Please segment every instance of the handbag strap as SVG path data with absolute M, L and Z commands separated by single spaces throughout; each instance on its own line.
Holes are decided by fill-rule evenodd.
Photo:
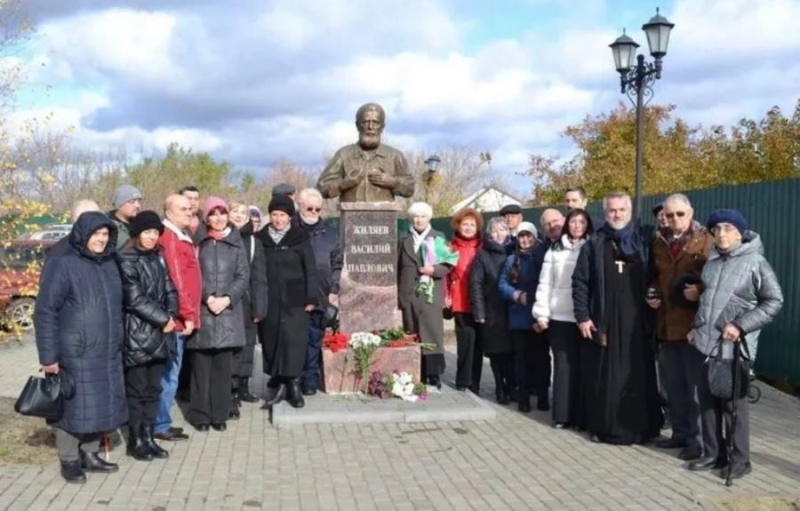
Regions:
M 745 356 L 744 358 L 753 362 L 751 354 L 750 354 L 745 334 L 742 334 L 739 341 L 739 345 L 738 349 L 740 349 L 740 354 L 742 354 L 742 347 L 743 349 L 743 353 Z

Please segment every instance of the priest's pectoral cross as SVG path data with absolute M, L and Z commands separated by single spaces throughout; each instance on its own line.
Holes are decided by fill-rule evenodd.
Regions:
M 624 261 L 617 260 L 615 263 L 617 267 L 618 271 L 619 274 L 623 274 L 625 265 L 626 264 Z

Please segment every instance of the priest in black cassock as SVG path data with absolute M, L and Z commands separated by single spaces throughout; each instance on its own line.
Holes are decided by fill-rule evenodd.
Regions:
M 581 348 L 581 365 L 587 417 L 587 428 L 592 441 L 623 445 L 642 443 L 659 435 L 662 419 L 657 388 L 651 312 L 645 303 L 649 254 L 652 243 L 652 230 L 632 221 L 631 197 L 623 193 L 610 193 L 603 200 L 605 224 L 581 250 L 573 277 L 573 295 L 575 316 L 585 342 Z

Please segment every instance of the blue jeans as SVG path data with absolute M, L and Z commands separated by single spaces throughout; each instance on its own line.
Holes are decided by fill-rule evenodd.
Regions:
M 674 439 L 683 441 L 690 446 L 702 446 L 703 442 L 698 391 L 700 380 L 705 377 L 704 356 L 693 346 L 681 341 L 662 341 L 661 346 L 662 353 L 661 366 L 667 390 L 667 396 Z
M 178 386 L 178 380 L 181 368 L 184 353 L 185 337 L 182 333 L 175 333 L 177 352 L 177 356 L 173 359 L 167 361 L 165 371 L 161 381 L 162 390 L 154 424 L 154 433 L 166 433 L 172 425 L 172 420 L 170 414 L 171 406 L 176 394 Z
M 301 382 L 308 389 L 318 390 L 320 386 L 320 365 L 322 342 L 324 331 L 310 324 L 309 323 L 307 350 L 306 357 Z

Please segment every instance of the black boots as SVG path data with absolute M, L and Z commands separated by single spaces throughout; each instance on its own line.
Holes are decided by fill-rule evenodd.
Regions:
M 67 483 L 81 484 L 86 482 L 86 475 L 81 467 L 81 463 L 80 459 L 75 461 L 61 461 L 61 474 Z
M 305 403 L 302 391 L 301 390 L 300 379 L 296 378 L 289 383 L 288 386 L 286 399 L 290 406 L 294 408 L 300 408 L 304 407 Z
M 96 453 L 86 453 L 80 450 L 81 460 L 81 467 L 84 471 L 89 472 L 110 473 L 117 472 L 119 468 L 117 464 L 111 463 L 104 460 Z
M 169 453 L 158 445 L 153 438 L 153 429 L 151 425 L 142 425 L 138 426 L 133 426 L 129 427 L 129 435 L 126 453 L 135 459 L 141 461 L 150 461 L 155 458 L 163 459 L 168 457 Z
M 239 383 L 239 397 L 242 402 L 251 403 L 259 402 L 259 398 L 250 393 L 249 388 L 249 378 L 240 378 Z
M 153 456 L 155 458 L 164 459 L 169 457 L 169 452 L 162 448 L 154 441 L 153 434 L 153 425 L 145 426 L 143 425 L 141 429 L 143 441 Z
M 129 426 L 128 443 L 126 451 L 127 455 L 131 456 L 135 459 L 141 461 L 151 461 L 153 458 L 153 454 L 143 438 L 141 426 Z

